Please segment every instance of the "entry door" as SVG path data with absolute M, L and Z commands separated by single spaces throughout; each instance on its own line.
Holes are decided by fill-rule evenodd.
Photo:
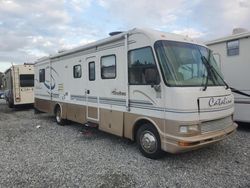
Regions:
M 92 57 L 87 57 L 85 62 L 86 69 L 84 70 L 88 70 L 86 72 L 87 79 L 86 80 L 85 88 L 86 106 L 86 112 L 87 120 L 97 122 L 99 121 L 99 100 L 97 83 L 96 79 L 97 73 L 96 74 L 97 68 L 96 69 L 97 63 L 97 58 L 94 56 L 90 56 Z

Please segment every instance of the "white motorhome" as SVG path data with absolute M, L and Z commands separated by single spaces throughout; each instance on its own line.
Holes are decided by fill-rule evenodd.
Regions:
M 207 46 L 212 49 L 217 56 L 219 60 L 219 64 L 226 81 L 231 87 L 239 91 L 234 93 L 235 101 L 235 109 L 234 120 L 237 121 L 246 122 L 250 123 L 250 83 L 249 85 L 250 76 L 249 72 L 250 68 L 250 32 L 243 30 L 244 31 L 239 33 L 235 29 L 232 35 L 207 42 L 206 43 Z
M 29 104 L 33 104 L 34 102 L 34 65 L 25 63 L 22 65 L 14 65 L 5 71 L 3 79 L 3 87 L 5 95 L 5 98 L 7 102 L 9 107 L 11 108 L 17 105 Z
M 133 29 L 90 44 L 40 59 L 35 64 L 35 106 L 37 110 L 54 114 L 58 124 L 63 124 L 66 119 L 81 123 L 96 123 L 100 130 L 133 140 L 138 141 L 138 146 L 143 155 L 152 158 L 158 158 L 164 151 L 175 153 L 196 149 L 221 140 L 232 134 L 236 129 L 237 125 L 232 121 L 233 109 L 233 96 L 230 90 L 226 87 L 210 51 L 204 46 L 186 37 L 147 29 Z

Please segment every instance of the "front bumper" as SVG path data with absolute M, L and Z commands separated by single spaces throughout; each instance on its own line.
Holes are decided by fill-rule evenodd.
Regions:
M 179 153 L 197 149 L 217 142 L 226 138 L 231 135 L 235 132 L 238 125 L 235 123 L 231 123 L 233 124 L 224 129 L 211 132 L 205 134 L 201 134 L 196 136 L 184 137 L 174 136 L 168 137 L 170 136 L 162 136 L 161 134 L 161 146 L 162 150 L 163 150 L 170 153 Z

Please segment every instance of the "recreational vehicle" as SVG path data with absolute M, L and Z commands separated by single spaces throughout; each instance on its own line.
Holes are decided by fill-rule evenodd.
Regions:
M 4 74 L 3 81 L 3 87 L 5 95 L 5 98 L 7 102 L 9 107 L 11 108 L 17 105 L 28 104 L 33 104 L 34 102 L 34 66 L 35 65 L 26 63 L 22 65 L 14 65 L 9 68 Z
M 250 32 L 240 29 L 235 29 L 232 35 L 214 40 L 206 43 L 213 51 L 219 59 L 219 64 L 222 72 L 225 77 L 225 79 L 228 83 L 234 92 L 235 102 L 235 110 L 234 119 L 235 121 L 246 122 L 250 123 L 250 84 L 249 86 L 250 76 L 249 72 L 250 68 Z
M 69 120 L 81 123 L 89 123 L 96 124 L 100 130 L 122 137 L 137 141 L 139 150 L 148 158 L 157 158 L 161 156 L 163 151 L 175 153 L 196 149 L 219 141 L 229 136 L 235 131 L 237 126 L 232 120 L 234 99 L 232 93 L 225 83 L 210 50 L 205 46 L 186 37 L 147 29 L 133 29 L 129 31 L 118 33 L 105 39 L 80 47 L 40 59 L 35 64 L 35 108 L 40 111 L 55 114 L 55 119 L 58 124 L 64 124 L 65 120 Z

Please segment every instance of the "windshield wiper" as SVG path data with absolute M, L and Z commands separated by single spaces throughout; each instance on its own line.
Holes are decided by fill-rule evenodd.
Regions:
M 205 66 L 206 66 L 208 72 L 208 69 L 211 74 L 213 72 L 214 73 L 222 80 L 226 87 L 227 90 L 229 87 L 228 85 L 217 71 L 209 62 L 205 56 L 202 56 L 201 59 Z M 207 88 L 208 82 L 208 74 L 207 76 L 206 83 L 203 90 L 204 92 Z
M 203 91 L 206 91 L 208 85 L 208 81 L 209 77 L 210 76 L 214 83 L 215 85 L 215 82 L 213 78 L 212 77 L 213 72 L 212 74 L 212 68 L 211 68 L 209 63 L 205 57 L 203 56 L 201 56 L 201 59 L 207 70 L 206 81 L 204 86 Z
M 206 91 L 208 84 L 208 77 L 209 75 L 207 66 L 205 65 L 207 69 L 206 81 L 204 86 L 203 91 Z M 203 78 L 205 75 L 204 73 Z M 203 60 L 202 59 L 202 61 L 203 61 Z M 203 82 L 203 81 L 202 80 L 202 82 Z

